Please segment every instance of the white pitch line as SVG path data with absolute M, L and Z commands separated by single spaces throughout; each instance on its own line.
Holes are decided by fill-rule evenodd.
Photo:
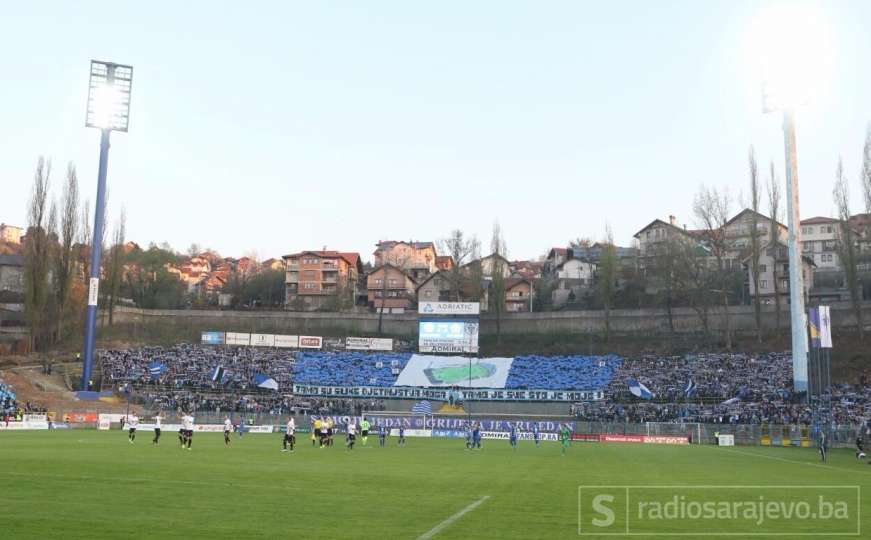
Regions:
M 759 453 L 742 451 L 733 449 L 723 448 L 719 448 L 719 450 L 738 454 L 759 457 L 767 459 L 779 461 L 787 463 L 803 465 L 851 473 L 871 474 L 869 470 L 850 469 L 824 464 L 793 460 L 776 456 L 771 456 Z
M 428 540 L 432 538 L 444 529 L 462 517 L 467 513 L 473 510 L 485 502 L 490 496 L 486 495 L 470 504 L 458 512 L 438 524 L 430 530 L 418 537 L 417 540 Z

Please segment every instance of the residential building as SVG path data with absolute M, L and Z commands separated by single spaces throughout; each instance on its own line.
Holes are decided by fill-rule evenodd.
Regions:
M 451 281 L 450 272 L 441 270 L 425 278 L 416 288 L 416 294 L 418 302 L 435 301 L 452 301 L 457 299 L 451 297 Z
M 700 242 L 700 231 L 692 230 L 678 226 L 676 218 L 672 214 L 667 222 L 657 218 L 633 235 L 637 242 L 636 252 L 638 257 L 639 265 L 642 269 L 650 264 L 650 259 L 661 253 L 661 247 L 667 240 L 676 240 L 684 242 L 691 242 L 695 244 Z
M 553 272 L 555 268 L 569 258 L 568 252 L 567 248 L 554 247 L 548 252 L 543 265 L 543 271 L 545 274 L 549 274 Z
M 281 259 L 271 258 L 263 261 L 262 265 L 263 269 L 268 270 L 284 270 L 284 263 Z
M 445 256 L 436 256 L 436 266 L 438 270 L 442 271 L 446 271 L 451 270 L 454 266 L 454 259 L 450 254 Z
M 5 297 L 15 297 L 23 295 L 24 291 L 24 257 L 19 254 L 0 254 L 0 302 L 9 302 L 10 298 Z
M 368 305 L 377 310 L 384 309 L 394 312 L 403 311 L 412 307 L 415 302 L 415 282 L 405 271 L 390 264 L 384 264 L 374 269 L 368 274 L 366 286 L 368 293 Z
M 0 223 L 0 242 L 7 242 L 20 245 L 22 236 L 24 235 L 24 230 L 20 227 L 9 225 L 4 223 Z
M 789 261 L 787 244 L 781 242 L 766 243 L 760 251 L 759 264 L 759 293 L 765 305 L 774 304 L 775 292 L 775 278 L 777 281 L 777 291 L 784 305 L 789 302 L 790 281 L 789 276 Z M 813 281 L 814 263 L 810 257 L 802 256 L 802 272 L 805 298 L 807 298 Z M 755 288 L 752 273 L 748 272 L 749 286 L 749 292 L 751 299 L 755 292 Z M 750 254 L 743 261 L 744 267 L 749 266 Z
M 376 267 L 388 264 L 406 271 L 416 282 L 421 280 L 438 270 L 437 261 L 438 256 L 433 242 L 399 241 L 388 240 L 379 242 L 374 253 L 374 263 Z
M 345 309 L 354 305 L 358 294 L 358 280 L 362 270 L 362 264 L 359 253 L 322 250 L 320 251 L 305 251 L 284 256 L 286 275 L 286 306 L 295 309 Z
M 552 302 L 555 307 L 559 307 L 569 303 L 574 303 L 587 293 L 594 284 L 597 266 L 593 263 L 585 260 L 569 258 L 555 268 L 551 276 L 553 283 Z
M 822 217 L 815 217 L 801 221 L 801 233 L 802 255 L 813 260 L 818 272 L 844 271 L 837 252 L 837 244 L 840 237 L 840 221 L 834 218 Z
M 524 278 L 531 280 L 539 279 L 543 276 L 544 262 L 542 261 L 512 261 L 510 264 L 511 276 Z
M 748 255 L 752 247 L 752 230 L 754 218 L 757 226 L 759 246 L 764 246 L 773 241 L 780 242 L 786 242 L 788 234 L 787 228 L 783 223 L 776 222 L 776 238 L 772 238 L 772 220 L 767 216 L 749 209 L 744 209 L 729 220 L 724 226 L 723 237 L 726 250 L 723 256 L 725 270 L 741 270 L 742 262 Z M 705 231 L 701 236 L 706 237 Z
M 530 311 L 531 299 L 532 283 L 529 279 L 523 278 L 508 278 L 505 283 L 505 312 L 521 312 Z

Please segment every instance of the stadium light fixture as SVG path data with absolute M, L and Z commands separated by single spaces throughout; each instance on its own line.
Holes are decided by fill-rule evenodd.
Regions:
M 91 62 L 86 119 L 86 126 L 101 129 L 101 136 L 97 192 L 92 240 L 87 312 L 81 390 L 89 390 L 94 351 L 102 250 L 102 242 L 94 240 L 103 238 L 106 183 L 110 135 L 112 131 L 128 132 L 130 102 L 132 86 L 132 66 L 93 60 Z
M 796 3 L 774 4 L 761 11 L 751 24 L 748 41 L 762 85 L 762 113 L 781 112 L 783 119 L 787 207 L 789 282 L 794 388 L 798 392 L 807 391 L 808 342 L 805 314 L 804 281 L 802 269 L 798 178 L 795 124 L 795 110 L 815 100 L 819 83 L 831 62 L 832 55 L 820 16 L 811 5 Z

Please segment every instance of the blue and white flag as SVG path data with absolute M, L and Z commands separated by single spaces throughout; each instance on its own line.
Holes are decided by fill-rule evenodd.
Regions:
M 256 374 L 254 379 L 255 385 L 259 388 L 274 390 L 278 390 L 278 383 L 272 378 L 264 374 Z
M 169 369 L 162 363 L 158 361 L 153 361 L 148 367 L 148 371 L 152 380 L 157 379 L 164 373 Z
M 644 385 L 640 382 L 635 379 L 629 379 L 628 384 L 629 390 L 633 395 L 642 399 L 649 400 L 653 398 L 654 394 Z
M 213 372 L 212 375 L 211 379 L 213 382 L 217 382 L 222 381 L 223 376 L 224 374 L 224 370 L 223 366 L 217 366 Z
M 697 386 L 695 382 L 690 378 L 684 390 L 686 398 L 689 398 L 693 396 L 697 393 Z
M 727 400 L 723 402 L 722 401 L 722 405 L 731 405 L 739 402 L 742 400 L 738 397 L 734 397 L 732 398 Z
M 430 402 L 426 400 L 422 400 L 414 404 L 411 410 L 412 413 L 419 414 L 423 414 L 432 415 L 432 407 Z

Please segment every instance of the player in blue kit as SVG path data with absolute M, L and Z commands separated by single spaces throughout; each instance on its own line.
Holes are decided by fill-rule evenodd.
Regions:
M 538 422 L 534 422 L 536 423 L 533 423 L 533 437 L 536 447 L 540 447 L 540 435 L 539 426 Z
M 472 447 L 475 448 L 481 449 L 481 436 L 480 425 L 477 421 L 473 424 L 472 435 Z
M 512 425 L 509 424 L 510 431 L 509 432 L 509 440 L 511 447 L 515 450 L 517 449 L 517 445 L 519 433 L 519 429 L 517 421 Z
M 379 446 L 384 447 L 386 443 L 387 431 L 388 431 L 387 427 L 382 423 L 378 428 Z
M 406 442 L 405 435 L 405 429 L 404 425 L 400 425 L 399 430 L 399 436 L 398 445 L 403 446 L 404 446 Z

